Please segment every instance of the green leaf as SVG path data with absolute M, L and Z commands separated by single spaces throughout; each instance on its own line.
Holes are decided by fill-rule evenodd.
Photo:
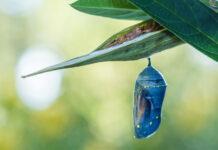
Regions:
M 207 7 L 202 3 L 198 0 L 129 0 L 132 2 L 143 10 L 148 14 L 155 20 L 182 39 L 196 48 L 203 53 L 215 60 L 218 61 L 218 13 L 216 13 Z
M 199 0 L 202 2 L 208 7 L 213 10 L 217 13 L 218 13 L 218 1 L 216 0 Z
M 182 44 L 183 42 L 174 35 L 165 29 L 153 20 L 149 20 L 130 27 L 116 34 L 110 38 L 94 51 L 86 55 L 80 57 L 74 58 L 65 62 L 52 66 L 30 74 L 22 77 L 27 77 L 50 71 L 68 68 L 81 66 L 99 62 L 110 61 L 126 61 L 135 60 L 147 57 L 155 53 L 157 53 L 169 48 Z
M 74 3 L 71 4 L 72 7 L 79 11 L 93 15 L 94 15 L 113 18 L 120 19 L 139 20 L 146 20 L 151 17 L 145 14 L 145 12 L 140 9 L 139 9 L 132 4 L 127 0 L 79 0 Z

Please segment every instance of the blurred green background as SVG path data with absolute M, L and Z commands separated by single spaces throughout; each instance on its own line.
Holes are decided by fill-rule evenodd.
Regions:
M 72 9 L 69 5 L 72 1 L 52 0 L 42 0 L 37 7 L 22 12 L 21 8 L 16 11 L 16 7 L 21 7 L 19 3 L 29 2 L 29 6 L 35 5 L 34 0 L 26 0 L 22 1 L 10 0 L 0 0 L 0 32 L 1 36 L 0 41 L 0 150 L 70 150 L 142 150 L 140 149 L 159 150 L 163 149 L 172 150 L 198 150 L 205 149 L 214 150 L 218 149 L 218 87 L 218 64 L 187 45 L 183 45 L 157 54 L 152 57 L 153 65 L 161 71 L 167 80 L 168 87 L 164 103 L 162 123 L 160 128 L 155 135 L 148 139 L 140 140 L 134 139 L 133 128 L 132 113 L 134 82 L 140 71 L 142 71 L 147 64 L 147 59 L 129 62 L 108 62 L 95 64 L 82 67 L 65 70 L 58 97 L 45 108 L 39 109 L 35 109 L 22 101 L 22 95 L 17 84 L 20 76 L 17 72 L 17 65 L 28 48 L 41 46 L 46 47 L 58 55 L 63 59 L 69 59 L 90 52 L 102 43 L 102 42 L 115 33 L 138 22 L 116 20 L 88 15 L 84 14 Z M 24 86 L 22 89 L 24 93 L 32 91 Z M 47 92 L 36 93 L 32 92 L 32 96 L 43 94 Z M 51 92 L 53 87 L 48 87 Z M 36 70 L 33 65 L 32 69 Z

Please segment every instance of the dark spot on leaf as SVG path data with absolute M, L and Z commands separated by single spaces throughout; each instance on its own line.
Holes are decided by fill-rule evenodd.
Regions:
M 129 32 L 119 37 L 118 37 L 112 41 L 112 42 L 107 45 L 106 44 L 106 48 L 107 48 L 117 45 L 121 44 L 125 42 L 133 39 L 143 34 L 151 32 L 157 31 L 163 28 L 162 26 L 161 26 L 156 22 L 152 20 L 149 21 L 145 23 L 144 22 L 142 23 L 138 26 L 137 26 Z

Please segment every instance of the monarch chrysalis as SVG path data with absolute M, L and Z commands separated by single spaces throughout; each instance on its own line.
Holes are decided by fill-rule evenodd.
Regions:
M 161 121 L 161 110 L 166 89 L 166 83 L 161 73 L 152 67 L 151 64 L 150 57 L 148 67 L 145 68 L 139 75 L 136 81 L 134 95 L 134 108 L 133 113 L 134 121 L 135 137 L 138 138 L 146 138 L 150 136 L 155 133 L 159 126 Z

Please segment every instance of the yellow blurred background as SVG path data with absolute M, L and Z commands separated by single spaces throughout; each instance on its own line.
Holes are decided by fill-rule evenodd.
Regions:
M 205 149 L 214 150 L 218 149 L 218 64 L 186 44 L 152 56 L 153 65 L 162 72 L 168 83 L 167 92 L 164 103 L 162 125 L 155 135 L 148 139 L 140 140 L 134 139 L 132 115 L 133 93 L 135 81 L 139 73 L 148 64 L 146 59 L 129 62 L 105 62 L 66 70 L 62 73 L 57 70 L 51 78 L 45 75 L 35 77 L 27 79 L 20 79 L 20 71 L 25 66 L 33 71 L 37 70 L 37 63 L 46 66 L 54 61 L 46 62 L 46 58 L 52 59 L 58 57 L 57 62 L 85 54 L 93 50 L 109 37 L 124 28 L 137 23 L 133 21 L 124 21 L 87 15 L 72 9 L 69 5 L 72 1 L 52 0 L 0 0 L 0 126 L 0 150 L 81 150 L 158 150 L 162 149 L 173 150 L 200 150 Z M 31 53 L 37 53 L 38 57 Z

